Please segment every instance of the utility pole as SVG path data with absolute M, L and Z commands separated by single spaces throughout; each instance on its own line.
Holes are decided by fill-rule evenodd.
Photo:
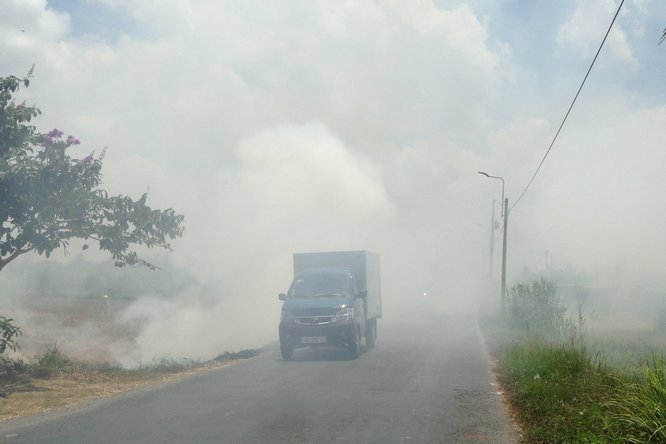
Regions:
M 495 176 L 479 170 L 477 173 L 492 179 L 502 180 L 502 201 L 504 205 L 502 216 L 504 220 L 503 242 L 502 263 L 501 290 L 501 309 L 504 310 L 506 291 L 506 256 L 507 240 L 508 198 L 504 197 L 505 180 L 499 176 Z M 494 238 L 491 241 L 491 259 L 492 257 L 492 245 Z
M 506 291 L 506 273 L 507 251 L 507 241 L 508 219 L 509 212 L 508 207 L 508 198 L 504 198 L 504 214 L 503 239 L 502 262 L 501 287 L 501 308 L 503 312 L 505 309 L 505 301 L 507 296 Z
M 495 219 L 495 204 L 496 202 L 493 198 L 492 205 L 491 221 L 490 230 L 489 255 L 489 265 L 488 274 L 490 279 L 492 279 L 493 260 L 494 250 L 494 241 Z

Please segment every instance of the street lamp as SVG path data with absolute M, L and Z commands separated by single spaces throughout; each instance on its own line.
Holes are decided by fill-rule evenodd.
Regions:
M 501 308 L 504 312 L 504 308 L 506 296 L 506 267 L 507 245 L 508 214 L 508 198 L 504 198 L 504 185 L 505 183 L 503 178 L 498 176 L 494 176 L 482 171 L 478 171 L 478 173 L 492 179 L 498 179 L 502 181 L 502 198 L 503 210 L 502 215 L 504 224 L 503 231 L 503 239 L 502 262 L 501 285 Z
M 503 178 L 498 176 L 494 176 L 487 173 L 486 172 L 478 171 L 478 173 L 485 176 L 489 178 L 498 179 L 502 181 L 502 197 L 501 201 L 503 206 L 504 199 L 504 187 L 505 183 Z M 504 211 L 502 206 L 501 214 L 503 218 L 504 215 Z

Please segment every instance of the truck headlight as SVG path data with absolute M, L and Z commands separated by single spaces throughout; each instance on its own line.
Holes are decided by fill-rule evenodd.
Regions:
M 334 322 L 354 321 L 354 308 L 352 307 L 344 307 L 338 312 L 336 314 L 334 318 Z

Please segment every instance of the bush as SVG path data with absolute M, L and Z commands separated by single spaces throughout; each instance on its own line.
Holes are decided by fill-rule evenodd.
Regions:
M 541 278 L 531 284 L 519 283 L 511 287 L 508 302 L 510 323 L 512 328 L 520 330 L 529 335 L 560 335 L 567 325 L 564 315 L 566 309 L 561 303 L 554 283 Z
M 37 362 L 32 369 L 31 373 L 34 377 L 41 378 L 47 378 L 59 374 L 63 374 L 72 368 L 73 364 L 71 360 L 59 350 L 55 344 L 53 346 L 49 346 L 41 353 L 37 355 Z
M 17 382 L 22 379 L 26 373 L 29 366 L 21 360 L 11 360 L 0 356 L 0 384 L 9 384 Z

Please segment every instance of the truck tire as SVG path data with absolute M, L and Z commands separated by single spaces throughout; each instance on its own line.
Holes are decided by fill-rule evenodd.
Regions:
M 361 340 L 360 329 L 357 329 L 355 337 L 349 345 L 349 355 L 351 359 L 355 359 L 359 357 L 360 353 L 360 346 Z
M 366 326 L 366 345 L 369 350 L 375 346 L 377 331 L 377 323 L 376 319 L 372 319 Z
M 280 347 L 282 359 L 286 361 L 291 360 L 293 356 L 293 346 L 284 342 L 280 342 Z

